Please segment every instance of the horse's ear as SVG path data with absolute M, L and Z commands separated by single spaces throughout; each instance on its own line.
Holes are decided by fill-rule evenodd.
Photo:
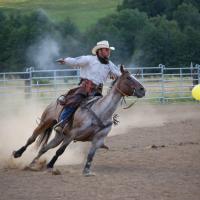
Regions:
M 139 77 L 141 73 L 141 71 L 142 70 L 138 69 L 135 75 L 135 77 Z
M 125 72 L 124 67 L 125 66 L 121 64 L 120 66 L 120 70 L 122 74 Z

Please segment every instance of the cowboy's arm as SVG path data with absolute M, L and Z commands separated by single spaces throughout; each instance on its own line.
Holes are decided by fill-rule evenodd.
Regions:
M 75 68 L 78 67 L 83 67 L 87 65 L 88 65 L 89 61 L 89 60 L 88 56 L 82 56 L 78 57 L 74 57 L 76 58 L 69 57 L 62 59 L 62 58 L 57 60 L 57 62 L 59 62 L 61 64 L 66 64 L 70 66 Z

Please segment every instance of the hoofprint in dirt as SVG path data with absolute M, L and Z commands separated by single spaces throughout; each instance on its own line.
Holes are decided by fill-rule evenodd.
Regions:
M 11 169 L 5 166 L 0 169 L 0 199 L 3 200 L 11 199 L 15 200 L 36 199 L 50 200 L 61 199 L 75 199 L 86 200 L 100 199 L 105 200 L 118 199 L 159 200 L 161 199 L 186 200 L 190 199 L 195 200 L 200 200 L 200 111 L 199 113 L 200 105 L 196 104 L 192 105 L 172 105 L 156 106 L 139 105 L 135 106 L 127 113 L 121 112 L 120 117 L 121 124 L 112 131 L 113 137 L 107 138 L 106 143 L 110 148 L 110 151 L 103 150 L 99 150 L 96 155 L 92 169 L 96 172 L 96 176 L 87 178 L 81 175 L 82 165 L 67 165 L 55 166 L 61 171 L 61 175 L 55 176 L 44 171 L 35 172 L 17 169 Z

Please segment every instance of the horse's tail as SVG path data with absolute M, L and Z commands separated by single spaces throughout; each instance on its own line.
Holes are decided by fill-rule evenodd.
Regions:
M 38 134 L 38 138 L 36 142 L 36 148 L 40 148 L 38 147 L 46 145 L 52 133 L 54 125 L 57 123 L 56 117 L 57 119 L 57 112 L 60 112 L 56 110 L 58 109 L 57 106 L 58 104 L 54 102 L 49 105 L 48 105 L 42 114 L 41 119 L 41 120 L 38 126 L 40 127 L 40 133 Z
M 41 145 L 42 146 L 46 145 L 51 135 L 53 127 L 51 127 L 47 128 L 44 132 L 44 133 L 39 135 L 37 140 L 36 142 L 36 146 L 38 149 Z

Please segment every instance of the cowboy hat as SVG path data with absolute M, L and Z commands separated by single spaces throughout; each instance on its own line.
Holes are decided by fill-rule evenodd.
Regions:
M 115 48 L 114 47 L 110 47 L 109 44 L 109 42 L 105 40 L 103 41 L 97 42 L 96 46 L 92 49 L 92 54 L 96 55 L 97 50 L 101 49 L 102 48 L 109 48 L 107 49 L 115 50 Z

